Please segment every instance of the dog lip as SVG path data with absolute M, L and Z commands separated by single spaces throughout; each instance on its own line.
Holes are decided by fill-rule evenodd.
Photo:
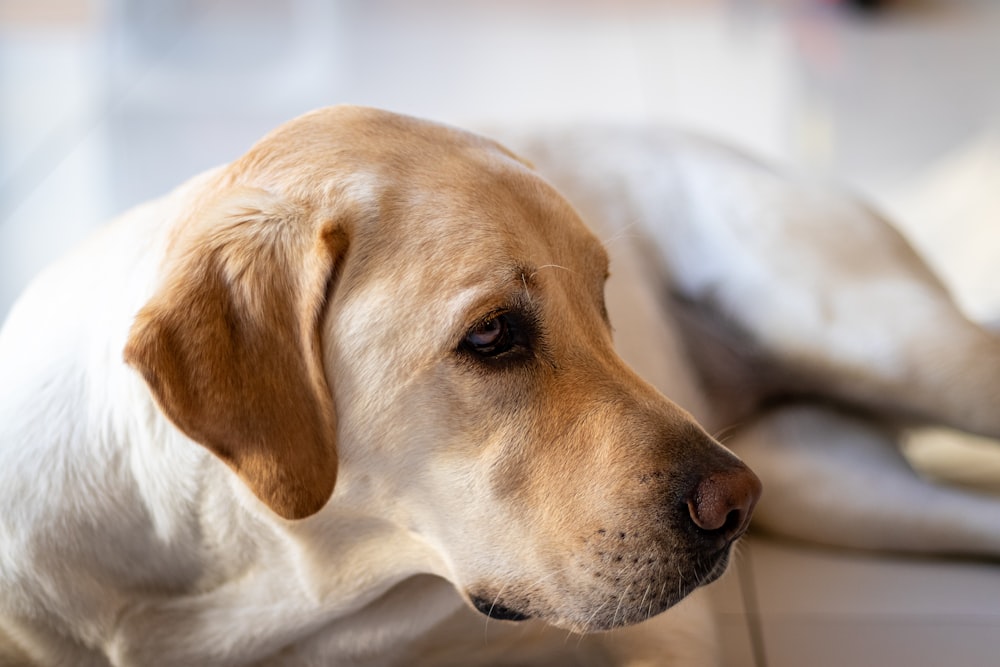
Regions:
M 529 615 L 517 611 L 488 599 L 477 596 L 471 596 L 471 600 L 472 604 L 476 610 L 491 618 L 499 620 L 516 621 L 521 621 L 529 619 Z
M 732 555 L 732 549 L 735 539 L 713 556 L 714 563 L 707 570 L 699 579 L 696 587 L 700 587 L 711 583 L 717 580 L 725 573 L 729 566 Z

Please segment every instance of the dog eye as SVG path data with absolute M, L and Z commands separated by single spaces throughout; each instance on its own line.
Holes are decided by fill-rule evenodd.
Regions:
M 467 333 L 463 342 L 464 347 L 480 356 L 492 357 L 508 352 L 515 344 L 514 328 L 508 315 L 502 314 L 490 318 L 478 324 Z

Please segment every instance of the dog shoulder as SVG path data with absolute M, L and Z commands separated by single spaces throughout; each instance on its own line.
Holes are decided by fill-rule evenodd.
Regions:
M 122 349 L 135 312 L 152 289 L 172 223 L 211 174 L 205 174 L 162 199 L 131 209 L 40 274 L 16 303 L 0 333 L 0 504 L 0 541 L 9 557 L 0 568 L 0 616 L 30 608 L 33 615 L 75 619 L 78 628 L 112 623 L 124 598 L 111 590 L 94 598 L 86 582 L 97 572 L 126 588 L 140 579 L 140 567 L 163 567 L 182 579 L 200 567 L 180 555 L 182 545 L 196 539 L 196 516 L 190 511 L 197 496 L 204 456 L 199 448 L 178 446 L 179 438 L 158 414 L 140 378 L 122 362 Z

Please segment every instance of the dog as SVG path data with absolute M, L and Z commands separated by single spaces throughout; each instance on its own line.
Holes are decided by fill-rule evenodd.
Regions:
M 17 303 L 0 333 L 0 665 L 702 665 L 716 659 L 702 587 L 721 575 L 752 514 L 766 529 L 849 546 L 987 553 L 1000 537 L 997 520 L 968 511 L 991 504 L 921 482 L 893 453 L 898 418 L 918 418 L 995 436 L 996 338 L 965 320 L 904 239 L 864 206 L 825 187 L 776 172 L 709 142 L 659 130 L 510 137 L 517 153 L 475 134 L 370 108 L 336 107 L 307 114 L 273 131 L 236 162 L 200 175 L 166 197 L 131 210 L 36 280 Z M 725 447 L 709 435 L 733 426 Z

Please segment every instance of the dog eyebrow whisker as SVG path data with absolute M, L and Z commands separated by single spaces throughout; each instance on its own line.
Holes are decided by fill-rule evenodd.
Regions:
M 631 233 L 632 229 L 639 225 L 640 221 L 640 218 L 635 218 L 620 228 L 611 236 L 605 239 L 601 239 L 601 243 L 606 246 L 626 238 L 641 238 L 638 234 Z
M 532 278 L 539 273 L 542 269 L 551 268 L 555 268 L 564 270 L 572 274 L 576 274 L 577 272 L 567 267 L 561 265 L 555 264 L 547 264 L 539 266 L 531 273 L 529 277 Z M 523 279 L 523 273 L 522 276 Z

